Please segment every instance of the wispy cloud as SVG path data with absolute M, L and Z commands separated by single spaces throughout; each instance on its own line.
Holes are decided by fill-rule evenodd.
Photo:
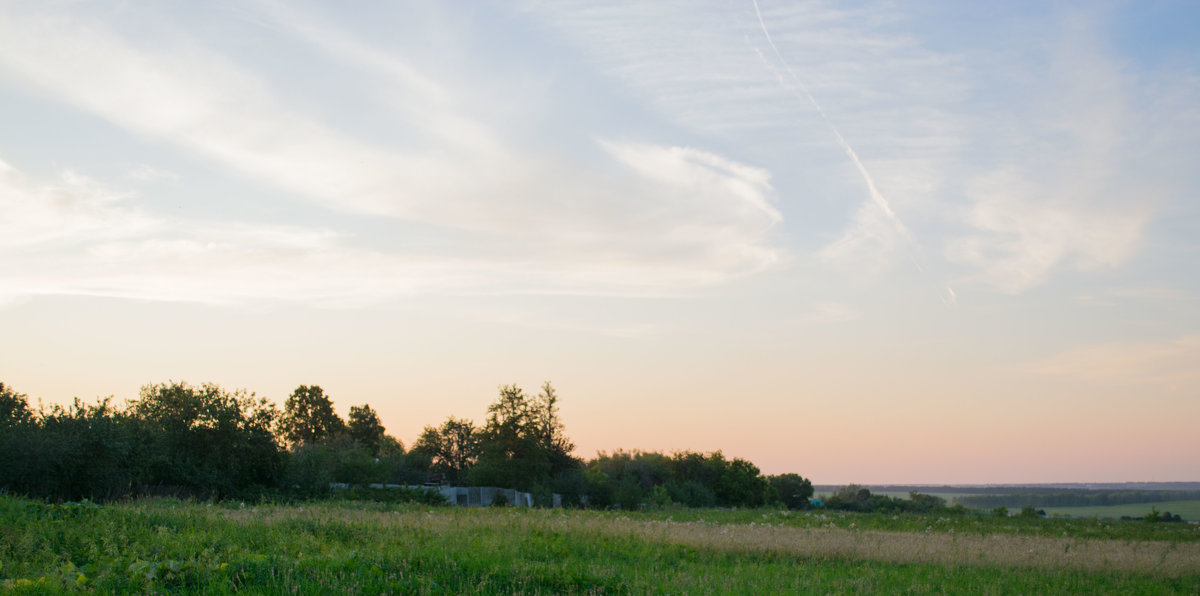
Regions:
M 369 295 L 365 284 L 392 286 L 384 291 L 393 295 L 404 291 L 405 280 L 419 279 L 430 283 L 429 272 L 406 276 L 402 260 L 342 247 L 336 234 L 327 230 L 278 226 L 174 221 L 151 215 L 138 205 L 138 195 L 67 170 L 56 181 L 46 184 L 31 179 L 7 165 L 0 162 L 0 249 L 12 257 L 0 264 L 0 301 L 52 294 L 111 296 L 157 300 L 229 303 L 252 299 L 296 300 L 331 304 Z M 374 275 L 395 274 L 380 283 Z M 408 268 L 421 269 L 422 263 L 407 263 Z
M 259 78 L 220 54 L 191 46 L 143 47 L 92 19 L 32 11 L 12 11 L 0 24 L 0 65 L 63 101 L 96 114 L 138 134 L 164 139 L 255 179 L 335 206 L 364 212 L 415 217 L 431 209 L 428 197 L 431 192 L 446 192 L 455 179 L 447 164 L 416 154 L 405 154 L 369 145 L 329 127 L 290 105 Z
M 949 306 L 957 306 L 958 302 L 957 294 L 952 287 L 946 286 L 942 295 L 943 303 Z
M 310 228 L 238 219 L 210 221 L 190 233 L 124 184 L 143 192 L 168 193 L 187 177 L 145 165 L 105 179 L 74 163 L 56 179 L 6 181 L 27 204 L 5 203 L 12 221 L 32 222 L 2 242 L 23 251 L 78 227 L 102 228 L 125 243 L 177 240 L 180 253 L 255 263 L 240 250 L 307 267 L 354 259 L 327 278 L 378 299 L 429 291 L 674 295 L 794 263 L 824 263 L 853 276 L 880 272 L 916 245 L 941 246 L 938 284 L 977 284 L 1016 294 L 1046 282 L 1062 269 L 1089 271 L 1122 267 L 1145 245 L 1146 230 L 1163 203 L 1179 201 L 1182 164 L 1196 147 L 1197 98 L 1200 81 L 1167 73 L 1133 77 L 1089 38 L 1091 27 L 1067 19 L 1061 44 L 1001 54 L 937 52 L 904 31 L 904 5 L 880 3 L 851 8 L 831 3 L 767 4 L 599 2 L 581 1 L 524 4 L 549 37 L 586 57 L 571 69 L 593 69 L 619 86 L 611 94 L 650 107 L 666 124 L 652 131 L 579 117 L 563 128 L 539 120 L 539 104 L 520 100 L 538 95 L 467 58 L 442 59 L 470 29 L 442 31 L 437 60 L 359 28 L 347 16 L 269 1 L 239 6 L 237 15 L 270 31 L 261 43 L 304 52 L 315 77 L 353 77 L 336 110 L 297 98 L 271 65 L 207 29 L 185 27 L 151 7 L 122 13 L 140 26 L 86 6 L 68 12 L 53 4 L 14 5 L 0 17 L 0 76 L 162 147 L 215 167 L 243 195 L 225 199 L 251 201 L 264 188 L 276 199 L 305 201 L 338 216 Z M 138 261 L 136 252 L 95 246 L 105 241 L 98 231 L 91 241 L 65 241 L 55 250 Z M 555 129 L 577 153 L 538 143 L 508 120 Z M 239 230 L 279 230 L 299 243 L 266 248 Z M 507 99 L 506 117 L 482 108 L 481 87 Z M 375 134 L 376 121 L 346 125 L 358 107 L 380 116 L 387 133 Z M 979 100 L 1013 85 L 1016 71 L 1022 102 Z M 145 262 L 137 275 L 171 277 L 171 264 Z M 333 222 L 364 216 L 375 221 L 371 232 Z M 68 196 L 84 209 L 53 209 L 51 196 Z M 802 246 L 814 259 L 792 259 L 783 246 Z M 73 291 L 80 284 L 42 281 L 37 287 Z M 396 279 L 385 283 L 354 283 L 341 275 Z M 230 236 L 209 250 L 198 233 Z
M 600 140 L 607 163 L 582 164 L 509 141 L 499 127 L 469 116 L 450 97 L 470 97 L 472 93 L 440 81 L 395 52 L 361 40 L 318 17 L 272 3 L 258 19 L 365 74 L 362 84 L 390 102 L 393 115 L 421 133 L 388 145 L 365 140 L 292 103 L 248 62 L 238 62 L 209 40 L 184 38 L 163 43 L 130 38 L 97 18 L 30 8 L 10 11 L 0 22 L 0 69 L 60 101 L 214 163 L 234 173 L 336 211 L 381 216 L 464 238 L 452 250 L 402 249 L 398 252 L 357 249 L 353 232 L 335 234 L 316 243 L 306 230 L 243 222 L 216 222 L 176 237 L 180 223 L 157 221 L 157 237 L 122 236 L 120 243 L 79 249 L 80 268 L 58 280 L 24 278 L 14 291 L 102 293 L 170 299 L 210 295 L 216 301 L 238 300 L 237 292 L 205 290 L 227 282 L 251 295 L 308 296 L 314 301 L 340 301 L 359 291 L 367 301 L 431 291 L 662 295 L 755 273 L 779 264 L 783 253 L 771 244 L 770 230 L 780 219 L 767 172 L 700 149 L 636 140 Z M 308 275 L 300 288 L 287 271 L 309 270 L 322 275 Z M 132 172 L 141 181 L 163 175 L 144 168 Z M 172 265 L 166 255 L 186 255 L 187 268 Z M 137 197 L 127 197 L 123 208 L 139 212 Z M 572 133 L 594 140 L 594 130 L 579 130 Z M 224 236 L 223 242 L 209 242 L 204 235 Z M 291 243 L 298 232 L 302 247 Z
M 138 206 L 139 196 L 66 170 L 54 183 L 39 183 L 0 163 L 0 250 L 15 257 L 0 264 L 1 301 L 40 295 L 88 295 L 227 304 L 270 300 L 338 307 L 377 303 L 415 295 L 501 293 L 652 295 L 670 294 L 771 266 L 779 256 L 736 239 L 738 222 L 699 219 L 683 227 L 651 213 L 648 228 L 623 238 L 641 243 L 595 250 L 613 237 L 600 230 L 570 246 L 564 239 L 529 243 L 538 250 L 556 246 L 562 253 L 529 254 L 529 246 L 498 255 L 389 252 L 358 247 L 354 237 L 326 228 L 255 223 L 181 221 L 152 215 Z M 691 151 L 638 147 L 634 151 L 660 152 L 661 171 L 682 178 L 658 189 L 705 210 L 704 200 L 722 200 L 719 187 L 740 187 L 753 212 L 762 208 L 761 197 L 750 190 L 763 179 L 742 180 L 693 163 Z M 769 209 L 757 224 L 764 230 L 772 225 Z M 663 226 L 673 226 L 669 234 L 653 234 Z M 714 183 L 717 190 L 690 193 Z M 730 236 L 713 241 L 712 234 Z
M 815 251 L 817 260 L 856 277 L 873 277 L 906 252 L 921 270 L 939 255 L 949 262 L 930 265 L 950 283 L 983 285 L 1007 293 L 1019 293 L 1051 280 L 1061 270 L 1093 271 L 1124 266 L 1140 251 L 1148 225 L 1165 204 L 1182 201 L 1188 167 L 1178 160 L 1196 149 L 1196 73 L 1172 70 L 1131 75 L 1104 44 L 1106 8 L 1053 8 L 1016 18 L 1038 23 L 1039 35 L 1003 52 L 987 44 L 936 47 L 913 33 L 905 5 L 880 2 L 853 7 L 820 1 L 801 3 L 672 4 L 580 1 L 530 4 L 532 10 L 612 78 L 673 121 L 693 131 L 730 142 L 751 155 L 769 155 L 764 167 L 804 183 L 785 186 L 779 206 L 790 222 L 806 222 L 829 238 Z M 842 200 L 841 210 L 829 209 L 830 196 Z
M 1066 263 L 1085 271 L 1117 266 L 1127 261 L 1137 248 L 1150 213 L 1147 206 L 1136 204 L 1110 205 L 1098 204 L 1094 195 L 1079 196 L 1072 188 L 1055 188 L 1029 181 L 1025 174 L 1008 170 L 972 181 L 969 195 L 974 203 L 966 220 L 978 233 L 949 242 L 947 250 L 949 260 L 971 265 L 974 271 L 964 277 L 963 282 L 982 282 L 1008 293 L 1019 293 L 1046 281 L 1056 267 Z
M 534 10 L 565 38 L 581 46 L 600 68 L 676 122 L 698 132 L 731 141 L 749 153 L 770 155 L 771 167 L 810 182 L 805 187 L 836 188 L 841 201 L 840 221 L 820 222 L 822 228 L 835 226 L 844 230 L 817 253 L 821 260 L 849 273 L 883 269 L 896 251 L 913 246 L 913 233 L 897 214 L 897 209 L 931 202 L 927 195 L 941 186 L 939 171 L 962 141 L 954 135 L 958 126 L 946 107 L 963 95 L 965 85 L 954 78 L 960 69 L 953 58 L 925 50 L 911 40 L 882 31 L 885 24 L 897 18 L 895 7 L 880 5 L 857 10 L 822 2 L 782 5 L 696 3 L 686 5 L 582 1 L 531 4 Z M 783 209 L 803 219 L 822 206 L 816 196 L 795 190 L 782 198 Z M 887 102 L 869 102 L 866 98 L 886 98 Z
M 47 184 L 33 181 L 5 162 L 0 161 L 0 245 L 8 254 L 25 256 L 34 251 L 66 252 L 99 241 L 140 237 L 156 231 L 161 224 L 158 220 L 133 206 L 134 194 L 98 182 L 71 170 L 63 170 L 56 181 Z M 6 259 L 12 267 L 18 259 Z
M 946 242 L 946 258 L 969 267 L 961 281 L 986 284 L 1006 293 L 1019 293 L 1048 281 L 1061 268 L 1088 271 L 1117 268 L 1129 262 L 1143 246 L 1149 223 L 1166 204 L 1186 198 L 1180 194 L 1182 169 L 1162 167 L 1200 140 L 1195 132 L 1178 125 L 1187 112 L 1160 109 L 1156 105 L 1165 85 L 1193 98 L 1200 97 L 1194 82 L 1166 73 L 1131 74 L 1099 44 L 1096 31 L 1104 28 L 1090 16 L 1071 14 L 1062 17 L 1059 40 L 1049 45 L 1040 59 L 1050 56 L 1049 66 L 1028 66 L 1040 85 L 1030 90 L 1034 99 L 1025 109 L 1009 109 L 990 113 L 993 121 L 981 122 L 975 139 L 980 147 L 992 145 L 994 154 L 1005 156 L 995 167 L 966 175 L 963 187 L 970 206 L 961 212 L 970 232 Z
M 806 100 L 829 126 L 830 130 L 861 176 L 867 188 L 870 202 L 860 207 L 852 227 L 841 240 L 821 251 L 821 256 L 828 260 L 841 261 L 849 257 L 857 257 L 864 252 L 864 245 L 873 244 L 873 249 L 889 252 L 902 242 L 911 242 L 913 238 L 907 227 L 893 211 L 890 205 L 878 188 L 873 177 L 856 152 L 811 93 L 780 51 L 772 37 L 757 1 L 752 0 L 755 13 L 764 36 L 775 56 L 788 74 L 786 78 L 777 72 L 780 82 L 786 87 L 798 90 L 797 97 Z M 758 54 L 771 69 L 776 67 L 760 53 Z

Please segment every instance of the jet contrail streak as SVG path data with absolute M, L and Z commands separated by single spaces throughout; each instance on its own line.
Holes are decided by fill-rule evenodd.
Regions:
M 771 37 L 760 10 L 757 0 L 752 0 L 760 26 L 770 46 L 781 63 L 793 80 L 796 86 L 807 100 L 816 110 L 834 134 L 838 142 L 850 158 L 860 173 L 866 183 L 872 200 L 905 237 L 911 239 L 911 234 L 891 209 L 889 204 L 875 184 L 873 179 L 855 151 L 833 123 L 822 108 L 784 58 Z

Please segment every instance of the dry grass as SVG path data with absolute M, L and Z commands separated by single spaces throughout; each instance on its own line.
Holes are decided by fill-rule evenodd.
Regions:
M 766 524 L 731 525 L 700 522 L 645 521 L 589 512 L 453 509 L 400 512 L 381 512 L 328 508 L 267 507 L 260 509 L 230 510 L 214 509 L 210 512 L 232 521 L 266 523 L 294 520 L 362 525 L 398 532 L 466 533 L 484 530 L 518 536 L 531 531 L 554 533 L 565 537 L 588 539 L 602 536 L 635 538 L 653 544 L 670 544 L 721 552 L 740 553 L 757 552 L 819 559 L 823 558 L 959 566 L 1007 567 L 1093 571 L 1129 571 L 1168 577 L 1200 574 L 1200 543 L 1054 538 L 997 534 L 967 535 L 944 532 L 892 532 L 829 528 L 808 528 Z
M 759 526 L 715 526 L 698 523 L 649 522 L 643 529 L 629 528 L 628 531 L 639 531 L 649 539 L 701 548 L 740 551 L 782 553 L 805 557 L 837 557 L 887 562 L 1070 569 L 1089 571 L 1112 570 L 1142 572 L 1173 577 L 1200 572 L 1200 544 L 1047 538 L 1003 535 L 969 536 L 935 533 L 891 532 Z

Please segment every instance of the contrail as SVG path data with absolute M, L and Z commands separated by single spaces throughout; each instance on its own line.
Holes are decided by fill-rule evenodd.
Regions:
M 847 141 L 784 58 L 771 37 L 760 10 L 757 0 L 752 0 L 760 26 L 770 46 L 781 63 L 793 80 L 796 86 L 807 100 L 816 110 L 832 131 L 840 145 L 850 158 L 866 183 L 872 200 L 898 229 L 904 237 L 911 240 L 911 236 L 906 227 L 891 209 L 887 201 L 875 184 L 873 179 L 856 152 Z M 760 52 L 759 57 L 767 62 Z M 782 77 L 777 73 L 782 83 Z M 774 69 L 768 62 L 768 66 Z

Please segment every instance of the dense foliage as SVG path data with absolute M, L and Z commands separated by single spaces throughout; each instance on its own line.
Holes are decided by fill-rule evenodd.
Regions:
M 591 504 L 601 507 L 615 506 L 624 509 L 638 508 L 644 505 L 661 507 L 674 504 L 696 507 L 756 507 L 780 501 L 780 497 L 772 484 L 754 464 L 740 458 L 728 459 L 719 451 L 709 454 L 686 451 L 668 455 L 656 452 L 618 451 L 611 454 L 601 453 L 587 465 L 588 494 Z M 806 498 L 801 506 L 807 506 Z
M 842 487 L 822 501 L 825 508 L 836 510 L 862 512 L 898 513 L 902 512 L 915 513 L 962 513 L 967 510 L 961 504 L 949 508 L 943 498 L 932 495 L 910 492 L 907 499 L 903 499 L 881 494 L 872 494 L 870 490 L 858 485 L 853 484 Z
M 348 421 L 337 416 L 332 400 L 320 386 L 301 385 L 287 398 L 282 411 L 269 401 L 241 391 L 228 391 L 210 383 L 198 386 L 175 382 L 144 386 L 137 398 L 118 408 L 111 399 L 31 410 L 26 396 L 0 385 L 0 490 L 55 501 L 105 501 L 129 496 L 166 495 L 204 498 L 278 499 L 334 497 L 332 486 L 449 484 L 505 487 L 533 493 L 539 504 L 551 504 L 551 493 L 561 494 L 564 504 L 626 509 L 659 508 L 673 505 L 697 507 L 754 507 L 779 503 L 796 510 L 807 507 L 812 494 L 812 483 L 795 473 L 766 478 L 754 464 L 739 458 L 728 459 L 721 453 L 604 452 L 588 463 L 577 457 L 559 415 L 559 395 L 548 382 L 533 396 L 514 385 L 502 386 L 482 428 L 470 420 L 450 417 L 438 427 L 426 426 L 409 451 L 385 429 L 375 410 L 366 404 L 350 407 Z M 366 490 L 348 494 L 380 497 L 382 493 Z

